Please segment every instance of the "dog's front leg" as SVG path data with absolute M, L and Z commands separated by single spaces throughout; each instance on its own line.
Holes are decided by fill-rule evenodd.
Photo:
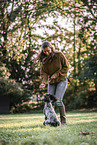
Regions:
M 43 113 L 45 117 L 45 120 L 47 120 L 47 116 L 46 109 L 44 107 Z
M 48 126 L 50 125 L 50 121 L 49 120 L 45 120 L 43 123 L 43 125 Z

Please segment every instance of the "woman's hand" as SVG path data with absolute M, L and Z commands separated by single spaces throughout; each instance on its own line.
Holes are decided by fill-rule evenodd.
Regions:
M 41 89 L 45 87 L 46 85 L 43 83 L 41 83 L 39 87 Z
M 59 73 L 54 73 L 51 77 L 51 79 L 56 79 L 59 75 Z
M 55 79 L 56 77 L 57 76 L 53 75 L 52 74 L 51 79 Z

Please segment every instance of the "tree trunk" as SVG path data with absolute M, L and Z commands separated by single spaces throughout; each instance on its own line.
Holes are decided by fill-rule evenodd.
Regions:
M 96 92 L 97 94 L 97 80 L 94 80 Z

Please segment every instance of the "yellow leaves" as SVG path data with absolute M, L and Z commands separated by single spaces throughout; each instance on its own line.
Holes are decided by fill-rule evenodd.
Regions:
M 65 0 L 59 1 L 61 0 L 57 0 L 56 3 L 58 6 L 58 7 L 65 6 L 69 6 L 69 3 Z
M 11 93 L 15 91 L 17 89 L 14 89 L 10 88 L 8 92 Z

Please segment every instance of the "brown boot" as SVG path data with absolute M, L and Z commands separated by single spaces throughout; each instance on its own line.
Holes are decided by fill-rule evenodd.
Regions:
M 60 118 L 61 124 L 66 124 L 67 125 L 66 119 L 65 106 L 58 106 L 60 115 Z

